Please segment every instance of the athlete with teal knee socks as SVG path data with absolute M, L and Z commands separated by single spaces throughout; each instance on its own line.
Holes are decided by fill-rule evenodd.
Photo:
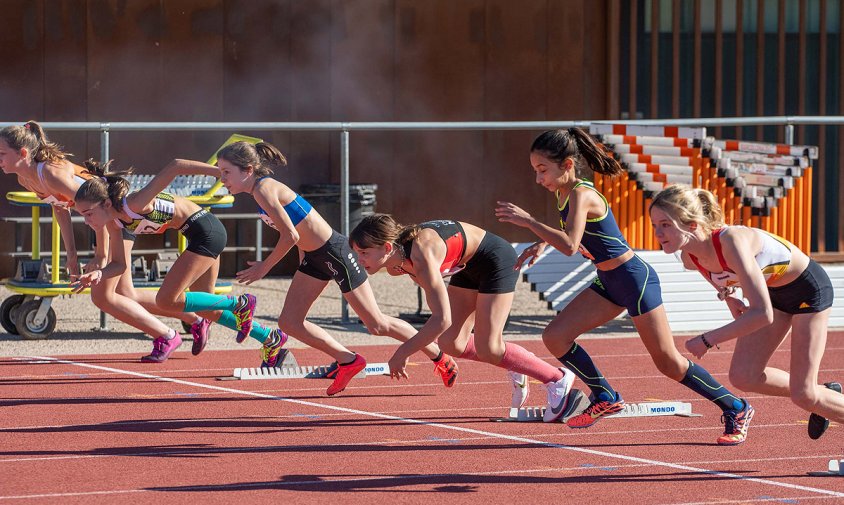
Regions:
M 263 343 L 284 340 L 286 336 L 263 329 L 252 332 L 252 319 L 256 303 L 254 296 L 248 294 L 237 297 L 211 294 L 214 288 L 218 266 L 218 258 L 226 244 L 226 232 L 221 222 L 206 210 L 187 199 L 162 192 L 176 176 L 190 174 L 207 165 L 193 161 L 174 160 L 157 175 L 147 186 L 129 195 L 129 184 L 121 175 L 129 172 L 116 173 L 108 171 L 108 164 L 87 163 L 88 170 L 96 176 L 80 186 L 76 196 L 81 201 L 77 209 L 89 224 L 106 226 L 113 245 L 119 245 L 106 268 L 80 276 L 75 285 L 78 289 L 99 284 L 101 280 L 128 275 L 125 267 L 136 235 L 162 233 L 168 229 L 179 229 L 188 239 L 187 248 L 173 264 L 154 298 L 154 306 L 167 315 L 200 313 L 238 331 L 238 342 L 250 335 Z M 154 340 L 153 352 L 141 360 L 147 362 L 164 362 L 181 344 L 181 336 L 170 328 Z M 204 348 L 208 335 L 208 322 L 206 317 L 193 322 L 194 346 L 193 351 L 196 355 Z M 189 286 L 192 291 L 184 293 Z

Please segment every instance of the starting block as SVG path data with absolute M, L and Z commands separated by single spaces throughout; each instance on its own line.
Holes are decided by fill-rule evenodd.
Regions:
M 543 422 L 543 419 L 546 407 L 524 407 L 520 408 L 510 408 L 508 417 L 490 419 L 497 422 Z M 570 418 L 582 412 L 590 403 L 588 396 L 578 389 L 572 389 L 569 394 L 569 403 L 565 411 L 558 421 L 565 422 Z
M 684 402 L 649 402 L 634 404 L 625 404 L 623 411 L 605 417 L 610 418 L 670 416 L 691 417 L 697 417 L 701 415 L 693 413 L 691 404 Z M 544 413 L 546 407 L 527 407 L 518 409 L 511 408 L 508 417 L 492 419 L 496 421 L 531 422 L 542 422 Z M 563 423 L 570 417 L 583 411 L 589 404 L 588 397 L 578 390 L 574 389 L 569 395 L 578 395 L 570 399 L 571 404 L 566 413 L 561 419 Z M 844 465 L 844 459 L 841 464 Z
M 284 379 L 313 379 L 330 378 L 337 367 L 336 362 L 329 365 L 317 366 L 304 366 L 302 367 L 297 364 L 290 365 L 286 364 L 271 368 L 235 368 L 232 376 L 229 380 L 251 380 Z M 389 369 L 387 363 L 374 363 L 368 365 L 355 376 L 355 378 L 364 378 L 370 375 L 387 375 Z
M 828 468 L 829 474 L 836 475 L 844 475 L 844 460 L 832 459 L 834 460 L 829 460 L 828 464 Z

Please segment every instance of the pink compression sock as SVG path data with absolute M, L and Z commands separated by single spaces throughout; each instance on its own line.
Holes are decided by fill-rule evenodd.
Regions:
M 511 371 L 524 374 L 543 383 L 554 382 L 560 379 L 563 375 L 560 370 L 545 362 L 532 353 L 520 346 L 512 343 L 505 343 L 505 353 L 501 362 L 496 366 Z M 459 358 L 477 361 L 482 361 L 478 358 L 474 342 L 474 335 L 472 335 L 468 341 L 465 349 Z
M 512 343 L 505 343 L 505 354 L 499 366 L 508 370 L 524 374 L 543 383 L 554 382 L 562 378 L 563 374 L 560 370 L 540 359 L 535 355 L 519 345 Z

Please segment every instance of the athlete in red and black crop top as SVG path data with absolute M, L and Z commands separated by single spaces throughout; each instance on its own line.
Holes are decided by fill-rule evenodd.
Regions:
M 465 232 L 462 226 L 459 222 L 451 220 L 435 220 L 422 223 L 419 226 L 420 229 L 432 229 L 442 238 L 446 245 L 447 250 L 444 258 L 440 266 L 440 273 L 445 276 L 452 275 L 462 270 L 465 266 L 462 261 L 466 251 L 467 244 L 467 240 Z M 402 245 L 405 261 L 408 265 L 412 266 L 411 253 L 414 241 L 410 241 Z

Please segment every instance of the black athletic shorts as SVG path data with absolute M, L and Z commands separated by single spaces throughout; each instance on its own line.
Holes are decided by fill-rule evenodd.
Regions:
M 834 297 L 832 284 L 827 272 L 811 258 L 809 264 L 799 277 L 785 286 L 768 288 L 770 298 L 773 308 L 789 314 L 800 314 L 821 312 L 832 306 Z
M 366 271 L 360 266 L 356 253 L 351 249 L 347 238 L 333 230 L 332 235 L 324 245 L 313 251 L 305 252 L 302 262 L 298 269 L 302 273 L 320 280 L 328 281 L 333 279 L 338 285 L 342 293 L 347 293 L 364 283 L 367 279 Z
M 451 277 L 449 282 L 450 286 L 476 290 L 480 293 L 485 294 L 511 293 L 515 291 L 515 287 L 519 277 L 519 271 L 514 270 L 517 258 L 515 251 L 511 244 L 494 234 L 487 232 L 479 245 L 477 250 L 473 256 L 466 264 L 465 268 Z
M 186 250 L 204 256 L 213 258 L 217 258 L 226 246 L 227 239 L 227 235 L 225 227 L 218 218 L 205 209 L 201 209 L 189 217 L 182 226 L 180 230 L 187 240 L 187 245 Z

